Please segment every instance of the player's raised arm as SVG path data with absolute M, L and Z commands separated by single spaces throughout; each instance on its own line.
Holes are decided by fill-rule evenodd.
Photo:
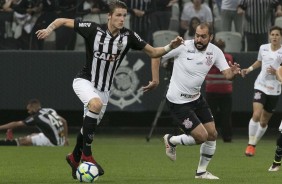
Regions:
M 44 39 L 48 37 L 52 32 L 54 30 L 62 26 L 67 26 L 65 27 L 73 28 L 74 26 L 74 19 L 61 18 L 57 18 L 59 19 L 56 19 L 45 29 L 38 30 L 35 34 L 36 34 L 38 39 Z

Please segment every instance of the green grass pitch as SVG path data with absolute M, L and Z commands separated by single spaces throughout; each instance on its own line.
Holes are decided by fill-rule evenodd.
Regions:
M 97 135 L 94 141 L 93 152 L 97 161 L 102 165 L 105 171 L 105 175 L 101 177 L 94 183 L 109 184 L 187 184 L 191 183 L 196 184 L 214 183 L 221 184 L 236 184 L 240 183 L 249 184 L 270 184 L 281 183 L 282 179 L 282 170 L 277 172 L 268 172 L 268 169 L 273 160 L 275 145 L 275 136 L 266 139 L 262 139 L 257 147 L 257 154 L 253 157 L 245 157 L 244 152 L 247 140 L 242 138 L 234 139 L 234 143 L 224 143 L 219 139 L 217 142 L 217 148 L 216 153 L 208 168 L 209 171 L 221 179 L 216 181 L 194 179 L 195 170 L 197 166 L 199 158 L 199 145 L 195 146 L 177 146 L 177 158 L 176 162 L 172 162 L 166 157 L 161 135 L 156 135 L 147 143 L 144 136 Z M 70 169 L 65 160 L 65 155 L 72 150 L 75 139 L 74 135 L 70 139 L 71 145 L 67 147 L 0 147 L 0 183 L 21 183 L 36 184 L 43 183 L 54 184 L 80 183 L 76 180 L 72 179 Z

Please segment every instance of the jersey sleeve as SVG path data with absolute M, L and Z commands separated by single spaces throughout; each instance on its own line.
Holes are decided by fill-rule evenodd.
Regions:
M 263 45 L 261 45 L 259 50 L 257 59 L 258 61 L 262 61 L 262 55 Z
M 35 121 L 33 120 L 35 120 L 33 115 L 32 115 L 28 117 L 24 120 L 23 121 L 25 125 L 30 126 L 31 126 L 35 125 Z
M 141 50 L 145 47 L 147 43 L 135 32 L 130 31 L 130 36 L 129 34 L 130 42 L 130 48 L 136 50 Z
M 230 68 L 222 51 L 218 48 L 216 48 L 215 53 L 216 51 L 215 66 L 221 71 L 225 70 L 229 68 Z
M 81 19 L 77 18 L 76 17 L 74 24 L 74 30 L 83 37 L 86 38 L 87 38 L 92 34 L 94 33 L 97 28 L 98 24 L 94 22 L 86 21 L 82 21 Z

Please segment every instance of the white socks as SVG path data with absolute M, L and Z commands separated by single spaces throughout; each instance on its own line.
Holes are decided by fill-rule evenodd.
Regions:
M 248 144 L 255 145 L 254 142 L 255 136 L 258 129 L 260 123 L 258 122 L 254 122 L 252 119 L 252 117 L 249 122 L 249 129 L 248 127 L 249 135 L 249 140 Z
M 207 172 L 206 171 L 207 167 L 215 152 L 216 148 L 216 141 L 207 141 L 203 143 L 202 144 L 200 148 L 200 160 L 198 166 L 197 173 Z
M 269 126 L 263 127 L 265 128 L 261 127 L 260 122 L 255 122 L 251 119 L 249 123 L 249 140 L 248 144 L 255 145 L 258 143 L 258 142 L 262 137 L 265 133 L 268 127 Z
M 190 145 L 194 145 L 196 144 L 195 140 L 192 136 L 184 134 L 183 134 L 176 136 L 172 136 L 169 140 L 169 142 L 173 144 L 174 145 L 179 145 L 177 144 L 192 146 Z

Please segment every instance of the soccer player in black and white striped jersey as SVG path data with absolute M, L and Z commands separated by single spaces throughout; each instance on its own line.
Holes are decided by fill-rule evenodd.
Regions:
M 97 165 L 101 176 L 105 173 L 102 168 L 94 159 L 91 150 L 91 145 L 96 128 L 102 118 L 106 108 L 108 101 L 111 87 L 115 73 L 129 49 L 142 50 L 151 57 L 159 57 L 182 44 L 184 40 L 180 37 L 177 37 L 164 47 L 159 47 L 155 48 L 148 44 L 134 32 L 124 27 L 125 20 L 127 13 L 127 7 L 125 3 L 121 1 L 112 1 L 109 5 L 108 24 L 98 24 L 94 22 L 60 18 L 57 19 L 53 22 L 45 29 L 39 30 L 36 32 L 38 39 L 44 39 L 55 29 L 62 26 L 72 28 L 85 39 L 86 49 L 86 63 L 82 70 L 77 75 L 73 82 L 73 88 L 75 92 L 84 105 L 85 109 L 83 126 L 77 137 L 77 142 L 73 152 L 67 156 L 67 160 L 72 168 L 72 175 L 75 180 L 76 178 L 75 173 L 80 161 L 86 161 L 91 162 Z M 150 81 L 148 85 L 143 87 L 144 92 L 149 91 L 158 86 L 159 80 L 159 62 L 152 62 L 152 81 Z
M 0 140 L 0 146 L 64 146 L 68 145 L 68 130 L 67 121 L 57 113 L 54 109 L 50 108 L 42 108 L 39 99 L 31 99 L 28 103 L 26 108 L 30 116 L 25 119 L 26 120 L 13 121 L 9 123 L 0 126 L 0 130 L 8 130 L 24 126 L 33 126 L 37 127 L 40 131 L 40 133 L 35 133 L 25 136 L 14 139 L 10 139 L 7 132 L 7 140 Z

